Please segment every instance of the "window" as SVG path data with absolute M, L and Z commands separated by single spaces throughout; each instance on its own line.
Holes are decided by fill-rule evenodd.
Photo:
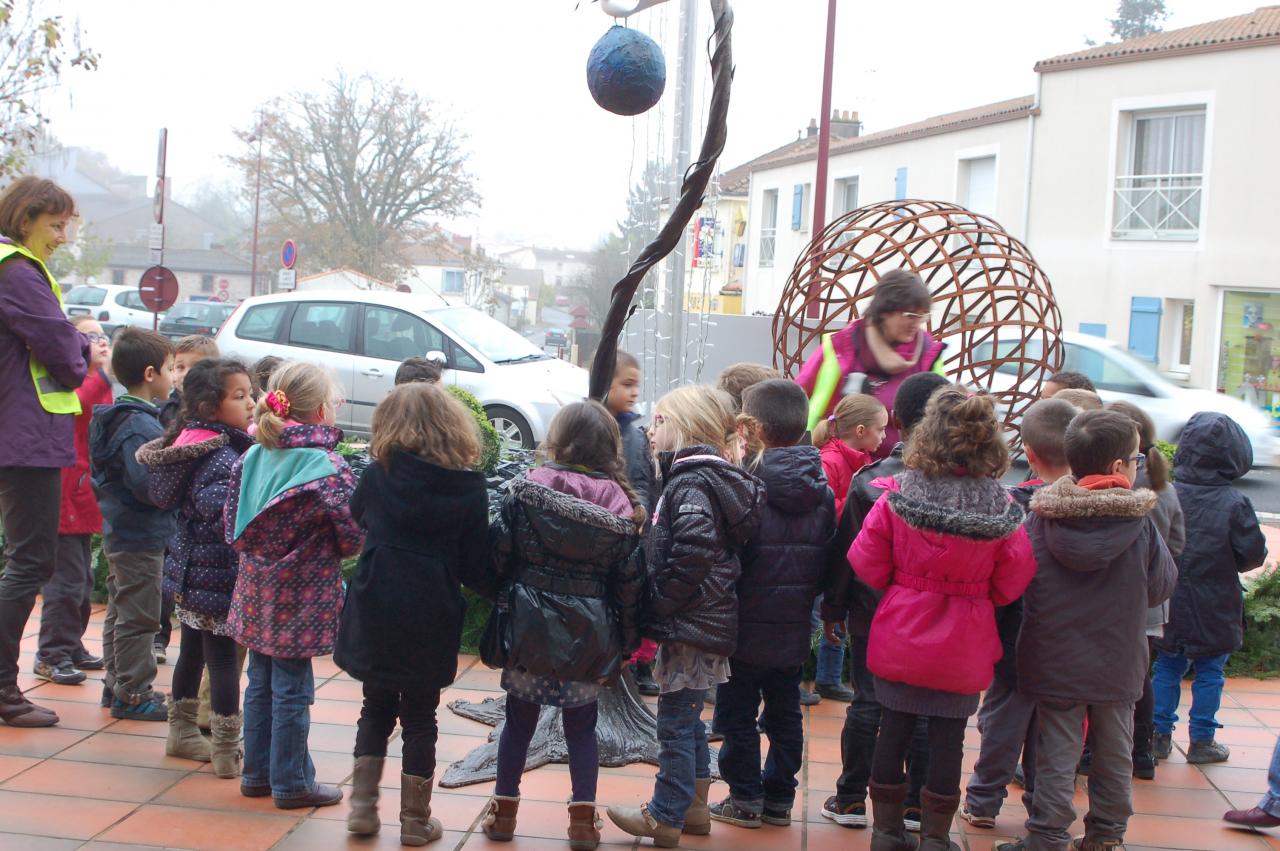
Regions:
M 214 276 L 211 274 L 205 274 L 201 275 L 200 293 L 212 293 L 214 285 Z
M 244 317 L 239 323 L 235 333 L 238 338 L 265 342 L 276 342 L 282 321 L 289 307 L 289 303 L 275 303 L 255 306 L 248 309 Z
M 114 299 L 115 303 L 119 305 L 130 309 L 137 310 L 149 311 L 149 309 L 143 302 L 137 290 L 127 290 L 116 295 Z
M 774 256 L 775 252 L 778 208 L 778 189 L 769 189 L 764 191 L 762 208 L 763 210 L 760 248 L 759 267 L 770 267 L 774 265 Z
M 996 201 L 996 156 L 988 156 L 961 160 L 959 174 L 959 203 L 973 212 L 990 216 L 995 215 Z
M 1153 396 L 1154 394 L 1144 376 L 1151 375 L 1150 368 L 1118 348 L 1094 349 L 1067 343 L 1064 369 L 1083 373 L 1091 380 L 1097 389 L 1142 396 Z
M 1194 323 L 1194 302 L 1185 301 L 1178 303 L 1174 311 L 1175 324 L 1174 329 L 1175 342 L 1172 361 L 1174 368 L 1180 371 L 1190 371 Z
M 445 270 L 442 277 L 443 283 L 443 294 L 448 295 L 462 295 L 465 291 L 465 281 L 464 272 L 460 270 Z
M 858 205 L 859 178 L 855 176 L 839 179 L 835 181 L 834 203 L 833 218 L 838 218 L 856 209 Z
M 65 304 L 78 305 L 97 306 L 102 305 L 108 292 L 101 287 L 85 286 L 81 285 L 74 288 L 67 294 L 64 300 Z
M 288 340 L 289 344 L 335 351 L 349 351 L 351 347 L 351 334 L 357 305 L 344 303 L 320 303 L 299 303 L 291 321 Z
M 793 188 L 792 218 L 791 229 L 795 231 L 807 232 L 809 228 L 809 217 L 811 184 L 796 184 Z
M 1113 238 L 1149 240 L 1161 239 L 1192 240 L 1198 239 L 1204 176 L 1205 110 L 1200 108 L 1180 111 L 1130 114 L 1129 131 L 1121 175 L 1116 176 Z
M 118 269 L 114 269 L 112 272 L 112 284 L 116 286 L 123 286 L 125 282 L 125 275 L 124 270 Z
M 421 319 L 406 312 L 389 308 L 366 306 L 363 337 L 363 352 L 370 357 L 399 361 L 412 357 L 421 357 L 432 351 L 441 351 L 447 355 L 445 340 L 440 332 Z

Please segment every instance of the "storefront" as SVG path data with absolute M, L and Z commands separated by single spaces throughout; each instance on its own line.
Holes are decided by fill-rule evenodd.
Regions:
M 1264 411 L 1275 421 L 1280 422 L 1280 292 L 1224 290 L 1222 294 L 1222 309 L 1217 382 L 1218 391 L 1242 399 Z

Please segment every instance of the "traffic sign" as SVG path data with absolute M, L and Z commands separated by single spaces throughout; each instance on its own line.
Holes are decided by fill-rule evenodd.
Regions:
M 297 260 L 297 251 L 295 243 L 292 239 L 286 239 L 283 244 L 281 250 L 281 260 L 282 266 L 286 269 L 293 269 Z
M 139 297 L 148 310 L 154 313 L 165 311 L 177 301 L 179 290 L 177 278 L 172 271 L 163 266 L 156 265 L 149 268 L 144 272 L 138 286 Z
M 165 179 L 162 177 L 157 179 L 155 186 L 153 205 L 153 211 L 154 219 L 157 224 L 161 224 L 163 220 L 165 188 Z
M 278 273 L 278 289 L 292 291 L 296 286 L 296 270 L 290 269 L 281 269 Z

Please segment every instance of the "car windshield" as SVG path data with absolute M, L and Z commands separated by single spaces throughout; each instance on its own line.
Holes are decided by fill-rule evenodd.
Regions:
M 498 364 L 529 360 L 540 360 L 550 358 L 541 349 L 508 327 L 472 308 L 455 308 L 424 313 L 429 319 L 442 325 L 470 347 L 478 351 L 487 359 Z
M 207 303 L 189 302 L 176 305 L 167 312 L 166 318 L 171 321 L 193 321 L 206 324 L 220 322 L 225 316 L 219 306 Z

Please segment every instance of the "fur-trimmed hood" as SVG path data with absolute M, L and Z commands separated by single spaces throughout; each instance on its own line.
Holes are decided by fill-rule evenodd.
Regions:
M 1058 562 L 1072 570 L 1087 572 L 1105 569 L 1125 554 L 1144 531 L 1148 516 L 1156 502 L 1156 495 L 1148 489 L 1128 490 L 1116 488 L 1092 491 L 1081 488 L 1073 477 L 1067 476 L 1041 489 L 1031 499 L 1031 509 L 1036 525 L 1043 527 L 1043 544 Z
M 135 455 L 137 461 L 150 468 L 148 486 L 150 495 L 158 507 L 170 509 L 178 506 L 197 472 L 210 456 L 228 446 L 236 457 L 247 450 L 255 441 L 246 433 L 221 423 L 191 423 L 190 427 L 214 435 L 205 439 L 182 445 L 165 445 L 165 437 L 154 440 L 140 446 Z
M 1011 500 L 1003 487 L 993 479 L 976 479 L 962 477 L 946 480 L 927 477 L 919 473 L 909 471 L 894 478 L 895 487 L 886 496 L 893 512 L 911 527 L 979 541 L 999 540 L 1013 534 L 1023 522 L 1024 510 Z
M 1157 497 L 1151 490 L 1143 488 L 1128 490 L 1113 488 L 1098 490 L 1088 490 L 1079 486 L 1074 477 L 1068 476 L 1038 490 L 1031 498 L 1031 510 L 1044 517 L 1053 519 L 1106 518 L 1139 518 L 1147 515 L 1155 505 Z
M 637 533 L 636 525 L 629 518 L 621 517 L 591 502 L 553 489 L 533 481 L 526 475 L 514 479 L 507 487 L 512 497 L 536 513 L 543 513 L 621 536 L 633 535 Z

